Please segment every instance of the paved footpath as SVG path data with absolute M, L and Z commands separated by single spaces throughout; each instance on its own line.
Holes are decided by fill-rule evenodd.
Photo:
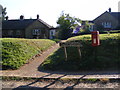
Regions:
M 120 72 L 116 71 L 93 71 L 89 72 L 91 71 L 87 72 L 88 71 L 84 72 L 85 71 L 79 72 L 58 72 L 46 71 L 42 71 L 38 70 L 38 68 L 40 65 L 45 59 L 47 57 L 52 53 L 58 49 L 59 48 L 59 44 L 57 44 L 53 46 L 49 49 L 45 51 L 38 57 L 37 57 L 29 63 L 27 64 L 26 64 L 19 69 L 17 70 L 6 70 L 0 71 L 0 76 L 8 76 L 12 77 L 10 76 L 20 77 L 24 77 L 39 78 L 56 78 L 54 79 L 67 78 L 81 79 L 90 78 L 107 78 L 116 79 L 120 78 Z

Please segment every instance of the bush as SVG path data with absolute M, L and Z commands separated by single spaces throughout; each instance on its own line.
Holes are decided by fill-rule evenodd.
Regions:
M 2 46 L 2 60 L 1 62 L 3 66 L 3 69 L 17 69 L 24 64 L 27 63 L 30 58 L 37 54 L 42 52 L 43 51 L 47 49 L 56 42 L 52 41 L 53 40 L 43 40 L 45 39 L 41 40 L 27 39 L 13 39 L 3 38 L 2 40 L 1 38 Z

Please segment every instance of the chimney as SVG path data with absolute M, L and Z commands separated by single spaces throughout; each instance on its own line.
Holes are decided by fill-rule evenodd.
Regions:
M 39 19 L 39 15 L 37 13 L 37 19 Z
M 111 8 L 109 8 L 109 12 L 111 12 Z
M 20 20 L 23 20 L 24 18 L 24 16 L 22 14 L 20 17 Z
M 7 16 L 5 18 L 7 21 L 9 17 Z

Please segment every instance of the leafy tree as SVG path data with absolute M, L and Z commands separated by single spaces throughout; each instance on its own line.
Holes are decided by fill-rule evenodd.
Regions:
M 82 32 L 86 33 L 90 32 L 89 27 L 90 29 L 90 26 L 94 24 L 90 23 L 88 22 L 90 21 L 84 21 L 83 27 L 84 26 L 80 32 Z
M 75 22 L 80 22 L 82 21 L 78 18 L 72 17 L 68 14 L 66 14 L 62 13 L 60 17 L 58 19 L 57 24 L 60 26 L 58 26 L 60 30 L 58 35 L 59 37 L 59 39 L 66 39 L 70 37 L 72 33 L 72 29 L 77 25 L 79 25 Z
M 4 19 L 9 17 L 5 15 L 8 13 L 6 11 L 6 7 L 4 8 L 2 8 L 2 20 L 6 20 Z

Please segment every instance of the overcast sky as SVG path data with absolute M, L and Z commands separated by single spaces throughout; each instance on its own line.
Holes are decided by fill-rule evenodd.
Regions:
M 24 15 L 25 19 L 34 18 L 32 19 L 36 18 L 37 14 L 39 14 L 40 18 L 49 24 L 53 26 L 55 26 L 57 25 L 56 22 L 62 11 L 64 11 L 64 13 L 68 13 L 72 16 L 74 16 L 83 20 L 92 20 L 94 19 L 101 14 L 106 11 L 110 8 L 112 9 L 112 12 L 117 12 L 118 10 L 118 3 L 120 0 L 0 0 L 0 3 L 2 6 L 7 8 L 7 14 L 9 17 L 9 19 L 18 19 L 20 15 Z

